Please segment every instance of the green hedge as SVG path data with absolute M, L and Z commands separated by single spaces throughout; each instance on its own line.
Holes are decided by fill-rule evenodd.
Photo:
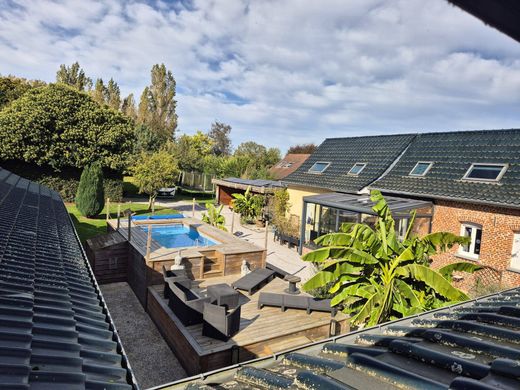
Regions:
M 77 190 L 79 184 L 80 172 L 76 170 L 64 170 L 60 172 L 55 172 L 48 168 L 19 163 L 9 162 L 0 162 L 0 166 L 30 180 L 35 181 L 48 187 L 58 192 L 65 202 L 74 202 Z M 104 176 L 104 186 L 105 198 L 109 198 L 113 202 L 120 202 L 123 198 L 123 181 L 121 176 L 109 173 Z

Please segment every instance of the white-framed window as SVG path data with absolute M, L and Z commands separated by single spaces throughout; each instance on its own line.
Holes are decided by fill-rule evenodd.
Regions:
M 308 170 L 308 173 L 313 173 L 317 174 L 322 173 L 330 166 L 330 162 L 327 162 L 319 161 L 315 163 L 314 163 L 312 167 Z
M 351 175 L 359 175 L 361 172 L 366 166 L 366 164 L 364 163 L 355 163 L 349 171 L 348 174 Z
M 462 180 L 478 181 L 491 182 L 495 182 L 499 181 L 506 171 L 509 165 L 505 164 L 493 164 L 491 163 L 487 164 L 473 163 L 468 170 L 464 176 Z
M 513 238 L 512 254 L 511 258 L 510 267 L 516 270 L 520 270 L 520 232 L 515 232 Z
M 478 260 L 480 255 L 481 244 L 482 236 L 482 226 L 477 224 L 469 223 L 462 223 L 460 236 L 470 237 L 471 239 L 470 243 L 463 245 L 459 245 L 459 254 L 460 254 L 471 259 Z
M 431 162 L 419 161 L 410 172 L 408 176 L 425 176 L 431 168 L 433 164 L 433 162 Z

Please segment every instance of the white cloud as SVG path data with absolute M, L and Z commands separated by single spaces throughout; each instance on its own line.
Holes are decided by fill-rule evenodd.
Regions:
M 235 144 L 250 139 L 284 149 L 296 142 L 321 142 L 325 137 L 407 131 L 516 127 L 520 120 L 520 44 L 444 1 L 399 0 L 301 1 L 195 1 L 187 8 L 180 2 L 141 2 L 53 0 L 0 0 L 0 73 L 52 81 L 60 64 L 78 60 L 90 76 L 117 79 L 124 93 L 134 92 L 137 97 L 149 80 L 149 70 L 154 63 L 165 63 L 177 79 L 179 126 L 185 132 L 208 129 L 214 119 L 233 125 L 232 137 Z

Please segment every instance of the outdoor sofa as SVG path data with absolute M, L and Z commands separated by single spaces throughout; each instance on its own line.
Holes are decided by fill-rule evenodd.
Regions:
M 241 305 L 235 308 L 227 311 L 225 306 L 219 306 L 205 301 L 203 309 L 203 323 L 202 334 L 209 337 L 220 340 L 225 341 L 229 340 L 229 338 L 238 333 L 240 325 L 241 309 Z
M 168 303 L 168 305 L 181 322 L 186 326 L 202 323 L 203 317 L 204 303 L 209 303 L 211 299 L 210 297 L 200 297 L 194 292 L 177 281 L 175 281 L 168 284 L 171 291 Z
M 171 287 L 170 287 L 173 282 L 177 282 L 181 284 L 185 287 L 189 289 L 192 287 L 192 281 L 187 275 L 184 271 L 175 271 L 167 270 L 163 264 L 162 268 L 162 272 L 164 281 L 164 298 L 169 299 L 171 295 Z
M 258 303 L 258 309 L 260 309 L 264 306 L 269 306 L 280 307 L 283 312 L 288 308 L 306 310 L 309 315 L 313 311 L 330 312 L 332 316 L 336 316 L 337 309 L 330 306 L 331 299 L 319 299 L 304 295 L 296 295 L 260 292 Z

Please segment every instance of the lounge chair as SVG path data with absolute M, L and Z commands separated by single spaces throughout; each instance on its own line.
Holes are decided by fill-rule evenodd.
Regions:
M 261 285 L 266 283 L 273 279 L 275 275 L 275 271 L 264 268 L 256 269 L 232 283 L 232 288 L 248 291 L 248 294 L 251 295 L 253 291 L 261 286 Z
M 241 306 L 239 306 L 234 309 L 227 311 L 225 307 L 208 303 L 204 303 L 203 314 L 203 324 L 202 335 L 224 341 L 230 340 L 228 339 L 237 333 L 238 333 L 240 326 Z
M 179 318 L 183 325 L 187 326 L 201 323 L 203 320 L 203 315 L 204 303 L 209 303 L 211 299 L 210 297 L 200 297 L 191 290 L 178 282 L 169 283 L 169 285 L 171 292 L 169 299 L 168 305 L 176 316 Z

